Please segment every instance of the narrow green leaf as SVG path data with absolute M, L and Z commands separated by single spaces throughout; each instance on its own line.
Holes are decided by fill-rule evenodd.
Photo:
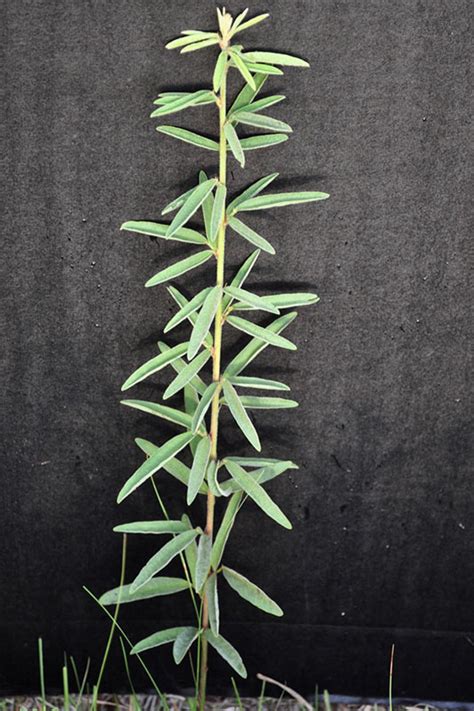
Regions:
M 262 350 L 269 345 L 258 338 L 254 338 L 235 356 L 225 369 L 224 374 L 225 377 L 233 377 L 240 374 L 243 369 L 259 355 Z M 285 329 L 297 316 L 297 312 L 291 312 L 280 317 L 267 326 L 266 331 L 270 330 L 275 333 L 279 333 Z
M 164 328 L 164 333 L 167 333 L 178 325 L 192 313 L 198 310 L 211 290 L 211 288 L 209 287 L 204 289 L 197 294 L 188 302 L 182 307 L 179 310 L 168 322 Z M 168 288 L 169 292 L 172 293 L 169 287 Z
M 258 377 L 240 376 L 230 377 L 229 380 L 234 386 L 255 389 L 271 390 L 290 391 L 290 387 L 282 382 Z
M 212 382 L 206 389 L 200 400 L 198 405 L 194 413 L 192 420 L 191 430 L 195 433 L 197 432 L 212 402 L 216 390 L 219 386 L 219 382 Z
M 195 574 L 196 569 L 197 553 L 197 544 L 195 539 L 184 551 L 185 560 L 194 589 L 196 589 Z M 192 524 L 189 518 L 186 514 L 183 514 L 181 519 L 187 526 L 189 530 L 193 530 Z
M 287 193 L 281 193 L 261 195 L 242 202 L 239 206 L 238 211 L 249 211 L 265 209 L 309 202 L 324 200 L 328 198 L 329 194 L 321 192 L 289 192 Z
M 248 440 L 257 451 L 261 451 L 261 446 L 257 432 L 246 411 L 241 402 L 238 394 L 234 387 L 227 381 L 224 381 L 223 388 L 226 401 L 231 413 L 242 432 Z
M 185 627 L 176 627 L 174 628 L 170 628 L 153 634 L 137 643 L 131 650 L 131 654 L 139 654 L 144 651 L 160 646 L 167 643 L 173 642 L 184 628 Z
M 252 475 L 247 472 L 240 466 L 234 462 L 227 460 L 226 467 L 233 478 L 245 493 L 271 518 L 285 528 L 291 529 L 292 525 L 286 516 L 274 501 L 270 497 L 260 484 L 256 481 Z
M 299 469 L 292 461 L 281 461 L 271 465 L 264 466 L 260 468 L 254 469 L 249 473 L 251 477 L 260 484 L 263 484 L 274 479 L 289 469 Z M 240 490 L 241 488 L 233 478 L 223 481 L 221 487 L 224 495 L 230 495 Z M 227 469 L 227 461 L 231 461 L 231 457 L 223 461 Z M 239 458 L 232 458 L 232 460 L 239 464 Z
M 193 328 L 189 342 L 187 354 L 188 360 L 193 359 L 201 347 L 208 333 L 213 321 L 222 297 L 222 288 L 219 286 L 214 286 L 206 297 Z
M 244 150 L 251 150 L 273 146 L 288 140 L 288 135 L 276 133 L 274 134 L 263 134 L 240 139 L 241 146 Z
M 190 468 L 178 459 L 174 457 L 163 464 L 163 469 L 186 487 L 188 486 L 190 474 Z M 160 448 L 144 438 L 136 438 L 135 442 L 140 449 L 148 456 L 151 456 L 158 452 Z M 206 494 L 207 492 L 207 487 L 204 483 L 199 493 Z M 194 440 L 191 440 L 190 445 Z
M 168 214 L 170 212 L 174 211 L 179 208 L 194 191 L 197 186 L 192 186 L 194 187 L 190 189 L 181 194 L 165 206 L 161 212 L 162 215 Z M 168 229 L 169 225 L 166 225 L 166 229 Z
M 166 288 L 170 294 L 180 308 L 186 307 L 190 302 L 175 286 L 170 286 Z M 196 322 L 197 318 L 197 314 L 195 309 L 193 308 L 186 316 L 189 322 L 194 326 Z M 213 343 L 213 337 L 210 332 L 206 337 L 204 342 L 207 346 L 211 347 Z M 210 287 L 204 291 L 206 291 L 206 297 L 210 290 L 212 288 Z M 180 363 L 177 360 L 176 363 Z M 206 388 L 204 386 L 203 390 Z
M 269 17 L 269 13 L 263 13 L 252 18 L 238 25 L 234 30 L 234 27 L 231 31 L 230 37 L 237 33 L 247 29 L 264 20 Z
M 167 462 L 174 457 L 180 451 L 189 444 L 189 442 L 193 439 L 194 435 L 189 433 L 183 433 L 172 438 L 159 448 L 157 452 L 144 461 L 143 463 L 126 482 L 120 491 L 116 503 L 120 503 L 147 480 Z
M 310 293 L 290 293 L 286 294 L 271 295 L 264 297 L 266 301 L 271 301 L 272 304 L 278 308 L 293 308 L 299 306 L 311 305 L 317 303 L 320 299 L 318 295 Z
M 194 51 L 209 47 L 215 45 L 219 43 L 219 38 L 214 39 L 210 38 L 208 39 L 191 44 L 187 45 L 180 50 L 180 53 L 185 53 Z
M 130 534 L 154 534 L 158 535 L 163 534 L 176 534 L 181 533 L 187 530 L 187 528 L 181 521 L 169 520 L 160 520 L 158 521 L 138 521 L 119 525 L 114 527 L 114 532 Z
M 214 188 L 216 184 L 216 179 L 210 179 L 199 184 L 186 199 L 171 223 L 168 229 L 167 235 L 170 237 L 185 224 L 186 224 L 202 204 L 207 196 Z
M 209 461 L 211 449 L 211 440 L 209 436 L 205 436 L 199 441 L 194 458 L 189 481 L 187 496 L 187 505 L 189 506 L 194 501 L 205 478 L 206 471 Z
M 294 400 L 282 398 L 274 397 L 246 396 L 240 396 L 241 401 L 245 408 L 252 409 L 286 409 L 298 407 L 298 403 Z
M 294 465 L 288 468 L 299 468 L 291 462 L 286 461 L 273 458 L 259 457 L 248 457 L 230 456 L 226 456 L 223 462 L 225 465 L 226 461 L 233 461 L 242 466 L 251 468 L 253 467 L 258 468 L 267 467 L 278 465 L 283 463 L 288 464 L 288 463 Z
M 212 536 L 202 533 L 199 539 L 196 564 L 196 571 L 195 575 L 196 587 L 197 593 L 201 592 L 206 582 L 210 567 L 210 559 L 212 547 Z
M 263 177 L 248 187 L 239 195 L 230 202 L 227 208 L 227 214 L 231 215 L 235 212 L 237 207 L 243 202 L 257 195 L 269 185 L 274 179 L 278 177 L 279 173 L 276 172 Z
M 230 117 L 234 120 L 238 121 L 241 112 L 250 112 L 255 113 L 271 106 L 280 102 L 286 98 L 284 95 L 271 95 L 273 96 L 266 97 L 250 103 L 245 106 L 243 106 L 237 111 L 233 113 Z
M 182 369 L 166 389 L 163 395 L 163 399 L 165 400 L 169 398 L 180 390 L 195 377 L 208 361 L 212 354 L 208 350 L 204 350 Z
M 188 346 L 188 341 L 171 348 L 167 347 L 167 351 L 149 360 L 132 373 L 122 385 L 121 390 L 124 391 L 170 364 L 177 359 L 186 353 Z
M 183 399 L 185 412 L 192 418 L 199 403 L 199 394 L 189 383 L 183 389 Z M 195 455 L 199 441 L 199 437 L 195 437 L 190 443 L 189 446 L 193 459 Z M 207 434 L 204 427 L 204 434 Z M 188 480 L 188 487 L 189 485 L 189 478 Z
M 243 168 L 245 164 L 245 158 L 241 143 L 235 129 L 231 123 L 226 123 L 224 127 L 224 132 L 229 146 L 235 158 L 240 164 Z
M 256 585 L 239 573 L 223 565 L 223 573 L 224 577 L 230 586 L 244 599 L 256 607 L 271 615 L 279 616 L 283 616 L 283 611 L 278 604 L 273 601 L 267 594 Z
M 209 629 L 204 632 L 209 643 L 232 668 L 243 678 L 247 678 L 247 672 L 240 655 L 232 645 L 220 635 L 216 635 Z
M 210 460 L 207 470 L 207 479 L 210 492 L 215 496 L 219 497 L 223 495 L 223 492 L 220 487 L 217 476 L 219 467 L 219 463 L 215 460 Z
M 229 114 L 235 112 L 240 108 L 252 102 L 254 98 L 262 87 L 266 79 L 265 75 L 260 74 L 260 75 L 254 77 L 254 82 L 257 90 L 253 90 L 247 83 L 239 93 L 231 106 L 229 110 Z
M 211 220 L 212 212 L 214 201 L 214 197 L 212 191 L 207 195 L 201 206 L 205 228 L 205 232 L 208 242 L 211 242 Z M 201 184 L 208 180 L 206 173 L 202 169 L 199 174 L 199 184 Z
M 210 241 L 215 243 L 218 233 L 218 231 L 221 225 L 225 215 L 226 186 L 219 184 L 217 188 L 212 210 L 210 228 Z
M 235 521 L 242 499 L 242 492 L 239 491 L 230 498 L 220 526 L 213 545 L 211 555 L 211 564 L 213 569 L 216 571 L 220 564 L 227 541 Z
M 217 582 L 217 574 L 213 573 L 207 580 L 206 585 L 206 594 L 208 602 L 209 621 L 211 630 L 215 635 L 219 635 L 220 617 Z
M 242 237 L 255 246 L 270 254 L 275 255 L 275 248 L 264 238 L 248 226 L 235 217 L 231 217 L 228 222 L 229 226 Z
M 268 329 L 236 316 L 229 316 L 227 319 L 228 323 L 237 329 L 253 337 L 258 338 L 267 343 L 274 346 L 289 350 L 296 350 L 297 346 L 287 339 L 275 333 Z
M 167 114 L 178 112 L 199 103 L 201 99 L 215 99 L 213 93 L 208 90 L 200 90 L 191 93 L 186 96 L 179 97 L 174 101 L 168 103 L 153 111 L 150 115 L 152 118 Z
M 195 375 L 189 382 L 189 387 L 196 391 L 196 393 L 203 394 L 206 389 L 206 385 L 199 375 Z M 189 364 L 181 358 L 177 358 L 179 359 L 174 360 L 171 366 L 179 375 L 187 366 Z M 170 348 L 162 342 L 157 342 L 161 352 L 166 352 Z
M 274 131 L 278 131 L 291 133 L 292 129 L 288 124 L 282 121 L 266 116 L 249 112 L 239 111 L 238 115 L 238 121 L 243 124 Z
M 214 92 L 218 92 L 220 89 L 223 76 L 227 60 L 227 52 L 222 50 L 218 57 L 215 67 L 213 75 L 213 86 Z
M 247 258 L 241 266 L 232 280 L 230 286 L 240 288 L 245 281 L 253 267 L 261 251 L 257 249 L 253 252 Z M 222 307 L 223 311 L 227 308 L 231 300 L 230 296 L 224 295 L 222 303 Z
M 278 75 L 283 75 L 283 71 L 280 69 L 274 66 L 262 63 L 257 63 L 246 60 L 244 55 L 244 60 L 249 70 L 254 72 L 257 76 Z
M 182 228 L 175 232 L 171 238 L 167 234 L 169 225 L 147 221 L 129 221 L 122 224 L 120 229 L 163 239 L 195 244 L 207 244 L 206 238 L 198 232 L 190 228 Z
M 274 64 L 282 66 L 310 67 L 309 63 L 297 57 L 281 53 L 262 51 L 253 51 L 251 52 L 246 52 L 243 56 L 247 61 L 254 62 L 261 62 L 270 64 Z
M 124 400 L 120 402 L 122 404 L 159 417 L 179 425 L 191 431 L 192 418 L 187 414 L 177 409 L 162 405 L 157 403 L 139 400 Z
M 235 66 L 249 86 L 254 90 L 256 90 L 255 82 L 245 62 L 241 58 L 238 53 L 233 51 L 231 48 L 230 53 Z
M 235 33 L 237 29 L 242 23 L 244 19 L 248 13 L 248 8 L 247 8 L 239 14 L 234 20 L 231 26 L 230 32 L 229 33 L 229 37 L 232 37 Z
M 224 292 L 231 296 L 234 299 L 236 299 L 252 306 L 257 309 L 272 313 L 279 314 L 279 310 L 274 307 L 269 305 L 260 297 L 244 289 L 230 286 L 224 288 Z
M 156 128 L 156 130 L 164 134 L 195 146 L 209 150 L 218 151 L 219 149 L 219 142 L 188 130 L 174 126 L 162 125 Z
M 213 256 L 213 252 L 209 250 L 204 250 L 191 256 L 181 260 L 162 270 L 156 274 L 145 283 L 145 287 L 152 287 L 176 278 L 189 271 L 201 265 L 207 261 Z
M 174 641 L 172 653 L 175 664 L 180 664 L 188 652 L 194 642 L 200 634 L 199 629 L 192 627 L 185 627 Z
M 195 32 L 187 33 L 185 37 L 179 37 L 167 43 L 165 46 L 168 49 L 173 49 L 182 47 L 205 39 L 209 39 L 214 38 L 218 39 L 217 33 L 213 32 L 200 32 Z
M 166 543 L 147 563 L 141 570 L 131 585 L 131 592 L 134 592 L 147 582 L 164 568 L 192 542 L 196 537 L 198 533 L 198 529 L 184 532 L 179 534 Z
M 134 593 L 130 592 L 130 585 L 124 585 L 108 591 L 100 597 L 99 602 L 104 606 L 128 603 L 176 593 L 184 590 L 189 589 L 189 584 L 185 579 L 169 577 L 159 577 L 153 578 Z

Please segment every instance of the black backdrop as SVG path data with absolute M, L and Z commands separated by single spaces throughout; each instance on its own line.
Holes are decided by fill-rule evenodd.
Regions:
M 468 105 L 469 21 L 474 5 L 468 0 L 295 0 L 272 0 L 251 4 L 251 12 L 271 11 L 271 20 L 246 33 L 248 45 L 298 53 L 311 61 L 312 70 L 291 70 L 270 84 L 289 98 L 272 113 L 290 122 L 296 132 L 284 146 L 250 154 L 245 172 L 232 164 L 232 190 L 274 169 L 282 173 L 278 185 L 328 190 L 329 202 L 273 212 L 252 222 L 278 246 L 276 258 L 262 257 L 254 274 L 262 289 L 309 286 L 322 295 L 319 306 L 304 310 L 288 334 L 299 343 L 297 355 L 265 351 L 257 369 L 289 380 L 300 410 L 257 415 L 269 454 L 297 459 L 301 468 L 268 487 L 295 523 L 291 535 L 275 525 L 250 504 L 236 527 L 227 559 L 281 602 L 287 615 L 276 621 L 238 601 L 230 590 L 223 605 L 224 633 L 243 653 L 251 676 L 242 691 L 255 690 L 254 675 L 260 670 L 309 693 L 316 682 L 338 693 L 385 694 L 390 646 L 396 642 L 395 691 L 399 695 L 465 699 L 474 697 L 472 481 L 468 473 L 467 300 Z M 123 219 L 157 218 L 161 205 L 195 181 L 198 165 L 213 169 L 213 155 L 157 135 L 148 114 L 159 90 L 207 83 L 212 69 L 213 50 L 186 57 L 162 49 L 182 28 L 214 25 L 214 2 L 145 0 L 7 0 L 1 15 L 7 92 L 2 110 L 6 127 L 5 202 L 2 292 L 4 305 L 2 507 L 0 522 L 0 688 L 21 692 L 36 687 L 35 637 L 44 636 L 49 684 L 59 686 L 63 649 L 83 664 L 88 654 L 98 660 L 107 632 L 107 620 L 80 586 L 99 592 L 117 583 L 121 540 L 110 530 L 115 523 L 156 512 L 150 496 L 140 491 L 119 509 L 114 502 L 118 488 L 141 460 L 132 436 L 165 437 L 171 430 L 118 405 L 120 384 L 133 368 L 155 353 L 155 342 L 174 307 L 163 287 L 145 292 L 142 283 L 164 263 L 181 253 L 178 248 L 117 230 Z M 182 598 L 175 597 L 125 610 L 124 625 L 135 640 L 182 618 Z M 175 669 L 167 648 L 148 658 L 164 689 L 180 688 L 188 682 L 185 668 Z M 153 548 L 133 540 L 129 548 L 129 575 L 133 574 Z M 211 107 L 186 114 L 184 124 L 210 133 Z M 124 673 L 115 649 L 105 687 L 124 688 Z M 226 691 L 228 671 L 213 655 L 211 689 Z M 181 511 L 181 491 L 163 476 L 161 490 L 174 511 Z M 146 399 L 160 396 L 163 377 L 133 393 Z M 248 253 L 244 243 L 233 240 L 228 262 L 235 265 Z M 210 277 L 204 268 L 192 280 L 196 287 Z M 224 434 L 229 448 L 241 442 L 230 430 Z M 137 686 L 147 685 L 135 668 Z

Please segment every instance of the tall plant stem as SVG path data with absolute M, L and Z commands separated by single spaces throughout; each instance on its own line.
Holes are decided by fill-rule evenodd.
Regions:
M 221 185 L 226 186 L 227 146 L 224 130 L 226 119 L 226 110 L 227 66 L 224 73 L 219 94 L 219 181 Z M 223 313 L 221 299 L 216 313 L 214 327 L 213 362 L 213 382 L 220 383 L 221 373 L 221 360 Z M 208 643 L 206 637 L 202 633 L 199 678 L 199 705 L 200 711 L 204 711 L 206 698 L 206 694 L 208 659 Z M 216 286 L 223 287 L 224 281 L 225 247 L 226 221 L 225 216 L 219 228 L 217 244 Z M 211 446 L 211 459 L 216 461 L 219 418 L 219 402 L 221 388 L 219 384 L 213 398 L 211 408 L 211 426 L 210 430 Z M 215 496 L 209 491 L 207 495 L 207 510 L 205 534 L 212 538 L 214 527 Z M 203 632 L 209 627 L 209 615 L 207 594 L 204 588 L 203 597 L 202 620 L 202 630 Z

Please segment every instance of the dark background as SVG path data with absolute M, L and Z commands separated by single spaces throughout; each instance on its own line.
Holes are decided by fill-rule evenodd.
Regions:
M 223 603 L 223 633 L 241 650 L 250 673 L 241 693 L 256 691 L 255 673 L 260 670 L 310 694 L 316 683 L 337 693 L 386 695 L 390 646 L 396 643 L 395 694 L 442 699 L 474 699 L 473 541 L 472 480 L 469 472 L 468 329 L 468 159 L 470 28 L 474 5 L 468 0 L 270 0 L 251 4 L 251 13 L 270 10 L 272 19 L 240 36 L 250 47 L 295 52 L 311 61 L 311 70 L 290 70 L 266 87 L 289 98 L 269 113 L 291 123 L 295 134 L 283 146 L 249 153 L 245 172 L 231 159 L 231 190 L 274 170 L 282 173 L 277 188 L 321 189 L 332 193 L 329 202 L 269 212 L 251 222 L 277 245 L 277 257 L 262 256 L 250 282 L 260 289 L 316 288 L 322 302 L 302 313 L 286 333 L 300 345 L 296 354 L 268 349 L 252 370 L 288 380 L 301 409 L 255 414 L 269 455 L 295 458 L 302 467 L 268 486 L 295 524 L 291 534 L 278 527 L 251 504 L 241 516 L 228 549 L 227 561 L 257 582 L 286 608 L 284 620 L 275 620 L 241 602 L 229 589 Z M 7 0 L 1 17 L 6 93 L 2 108 L 6 142 L 2 292 L 4 305 L 2 507 L 0 522 L 0 691 L 36 689 L 36 637 L 44 636 L 49 688 L 59 686 L 63 649 L 83 666 L 89 654 L 98 663 L 108 630 L 107 619 L 80 586 L 100 593 L 117 583 L 121 543 L 111 526 L 157 512 L 149 490 L 139 491 L 118 509 L 114 497 L 141 458 L 132 438 L 138 434 L 161 442 L 173 429 L 118 405 L 122 381 L 134 368 L 157 352 L 155 342 L 174 307 L 163 286 L 145 292 L 143 282 L 182 252 L 181 247 L 118 231 L 124 219 L 157 219 L 162 205 L 195 182 L 199 166 L 214 171 L 216 156 L 157 134 L 148 115 L 159 90 L 208 84 L 215 49 L 182 56 L 162 46 L 186 27 L 214 27 L 214 3 L 185 0 Z M 133 640 L 189 617 L 185 597 L 171 597 L 124 609 L 123 623 Z M 145 657 L 167 691 L 190 685 L 185 664 L 176 671 L 166 647 Z M 217 117 L 210 106 L 165 119 L 212 134 Z M 160 490 L 174 513 L 183 511 L 183 494 L 170 477 L 159 475 Z M 129 579 L 156 548 L 136 539 L 129 546 Z M 229 670 L 212 654 L 211 691 L 228 691 Z M 127 681 L 116 649 L 104 685 L 109 689 L 124 688 Z M 132 397 L 159 398 L 169 371 L 133 390 Z M 236 237 L 229 246 L 229 266 L 237 265 L 250 250 Z M 211 268 L 203 267 L 187 283 L 193 290 L 211 280 Z M 232 427 L 224 431 L 223 445 L 234 450 L 244 444 Z M 135 663 L 132 668 L 138 688 L 148 687 Z M 231 12 L 243 9 L 242 3 L 228 2 Z

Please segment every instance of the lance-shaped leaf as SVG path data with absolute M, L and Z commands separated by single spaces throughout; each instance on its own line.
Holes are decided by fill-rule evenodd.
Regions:
M 161 212 L 162 215 L 168 214 L 170 212 L 174 211 L 180 207 L 186 200 L 196 188 L 196 186 L 192 186 L 194 187 L 181 194 L 165 206 Z M 166 229 L 168 229 L 169 225 L 166 225 Z
M 221 300 L 222 294 L 222 288 L 219 286 L 214 286 L 206 297 L 195 323 L 190 337 L 187 355 L 189 361 L 197 354 L 207 335 L 211 326 Z
M 266 116 L 249 112 L 239 111 L 238 115 L 238 121 L 243 124 L 259 128 L 267 129 L 271 131 L 277 131 L 291 133 L 293 128 L 283 121 Z
M 253 338 L 231 361 L 227 366 L 224 372 L 224 377 L 232 377 L 239 374 L 243 369 L 259 355 L 261 351 L 269 345 L 258 338 Z M 297 312 L 291 312 L 280 317 L 267 326 L 266 331 L 270 330 L 275 333 L 279 333 L 285 329 L 297 316 Z
M 254 90 L 256 90 L 256 85 L 254 80 L 246 64 L 240 56 L 238 52 L 234 51 L 233 52 L 231 48 L 230 53 L 235 66 L 249 86 Z
M 238 23 L 234 23 L 230 33 L 230 38 L 237 33 L 247 29 L 264 20 L 269 17 L 269 13 L 264 13 L 251 18 L 245 22 Z
M 146 583 L 159 572 L 164 568 L 190 544 L 197 536 L 199 529 L 183 532 L 176 536 L 165 544 L 147 563 L 141 570 L 131 585 L 131 592 L 133 593 Z
M 171 236 L 184 225 L 186 224 L 202 204 L 207 196 L 214 188 L 216 184 L 216 179 L 210 179 L 199 184 L 186 199 L 175 216 L 168 229 L 167 235 Z
M 271 390 L 290 391 L 290 387 L 284 383 L 274 380 L 248 376 L 235 376 L 228 379 L 234 386 L 255 389 Z
M 150 116 L 152 118 L 167 114 L 178 112 L 199 103 L 201 99 L 215 99 L 213 93 L 208 90 L 201 90 L 190 93 L 186 96 L 182 96 L 174 101 L 168 103 L 153 111 Z
M 178 459 L 175 457 L 163 464 L 163 469 L 186 487 L 188 486 L 190 474 L 190 468 Z M 135 442 L 137 445 L 147 456 L 151 456 L 158 452 L 159 448 L 148 440 L 141 438 L 136 438 Z M 207 487 L 204 483 L 201 488 L 200 493 L 205 494 L 207 493 Z M 190 445 L 193 441 L 191 439 Z
M 228 494 L 223 492 L 218 481 L 219 462 L 215 460 L 210 460 L 207 471 L 207 478 L 209 489 L 212 494 L 217 497 Z
M 285 528 L 290 529 L 292 528 L 290 521 L 275 502 L 270 497 L 260 484 L 256 481 L 254 477 L 239 465 L 234 462 L 227 460 L 226 467 L 233 478 L 240 487 L 262 510 L 268 516 Z
M 167 399 L 178 392 L 196 376 L 208 361 L 212 354 L 208 350 L 204 350 L 182 369 L 166 389 L 163 395 L 163 399 Z
M 236 232 L 250 243 L 268 253 L 273 255 L 275 254 L 275 250 L 271 243 L 241 221 L 235 217 L 231 217 L 228 222 L 229 226 Z
M 182 306 L 179 310 L 168 322 L 164 328 L 164 333 L 168 332 L 177 326 L 191 314 L 198 310 L 211 290 L 211 286 L 204 289 L 197 294 L 188 302 Z M 169 294 L 172 294 L 173 287 L 168 287 Z
M 157 403 L 139 400 L 122 400 L 121 404 L 156 416 L 179 425 L 191 431 L 192 419 L 187 413 L 180 410 Z
M 214 92 L 218 92 L 220 89 L 222 80 L 224 73 L 227 60 L 227 52 L 222 50 L 218 57 L 215 67 L 213 75 L 213 86 Z
M 197 544 L 195 539 L 185 550 L 184 553 L 185 558 L 187 567 L 191 578 L 193 587 L 196 588 L 195 579 L 195 575 L 197 555 Z M 183 514 L 181 519 L 187 526 L 189 530 L 193 530 L 193 527 L 189 518 L 186 514 Z
M 229 146 L 236 160 L 240 163 L 241 167 L 244 167 L 245 163 L 245 158 L 240 139 L 239 138 L 235 130 L 235 129 L 231 123 L 226 123 L 224 129 L 225 136 L 227 140 Z
M 189 382 L 189 387 L 196 391 L 196 393 L 203 394 L 206 389 L 206 385 L 199 375 L 195 375 Z M 181 358 L 177 358 L 179 359 L 174 360 L 171 366 L 179 375 L 187 367 L 188 363 Z M 163 353 L 168 351 L 169 347 L 162 342 L 158 342 L 158 346 Z
M 156 128 L 156 130 L 167 135 L 178 139 L 182 141 L 201 148 L 214 151 L 219 151 L 219 143 L 216 141 L 186 129 L 180 128 L 175 126 L 161 125 Z
M 172 653 L 176 665 L 180 664 L 188 652 L 194 642 L 198 637 L 200 633 L 199 629 L 192 627 L 185 627 L 174 641 Z
M 252 409 L 288 409 L 298 407 L 298 403 L 294 400 L 282 398 L 274 397 L 248 396 L 241 396 L 241 401 L 245 408 Z
M 256 250 L 250 254 L 241 266 L 234 277 L 231 282 L 231 286 L 234 287 L 240 288 L 247 278 L 251 271 L 260 253 L 260 250 Z M 227 308 L 231 300 L 231 296 L 224 295 L 222 303 L 223 312 Z
M 275 104 L 280 102 L 286 98 L 284 95 L 271 95 L 273 96 L 266 97 L 250 103 L 242 107 L 231 115 L 232 120 L 238 121 L 241 112 L 250 112 L 255 113 L 271 106 Z
M 241 402 L 238 394 L 234 387 L 227 381 L 224 380 L 223 387 L 225 399 L 231 413 L 242 432 L 248 440 L 257 451 L 261 451 L 261 446 L 259 438 L 254 426 Z
M 219 184 L 216 190 L 211 216 L 210 229 L 210 238 L 211 242 L 215 242 L 220 228 L 225 215 L 226 186 Z
M 240 139 L 241 146 L 244 150 L 252 150 L 262 148 L 270 147 L 286 141 L 288 140 L 288 135 L 284 134 L 277 133 L 273 134 L 263 134 Z
M 211 32 L 198 31 L 194 32 L 186 33 L 186 36 L 177 38 L 167 43 L 165 46 L 167 49 L 171 49 L 180 48 L 189 44 L 190 44 L 207 39 L 218 39 L 218 34 L 215 32 Z
M 119 602 L 121 604 L 149 599 L 159 596 L 174 594 L 181 591 L 189 589 L 189 584 L 185 579 L 170 577 L 153 578 L 134 593 L 130 592 L 130 585 L 125 585 L 109 590 L 100 597 L 99 601 L 103 606 L 115 605 Z
M 212 212 L 214 201 L 214 197 L 211 191 L 207 196 L 203 202 L 201 207 L 202 211 L 205 229 L 205 233 L 208 241 L 211 242 L 211 220 Z M 199 184 L 201 184 L 208 180 L 206 173 L 202 169 L 199 174 Z
M 213 256 L 213 252 L 209 250 L 204 250 L 191 256 L 181 260 L 162 270 L 156 274 L 145 283 L 145 287 L 152 287 L 176 278 L 189 271 L 196 268 L 206 262 Z
M 139 521 L 117 525 L 113 528 L 114 532 L 130 534 L 152 534 L 156 535 L 167 534 L 178 534 L 187 530 L 186 526 L 182 521 L 170 520 L 160 520 L 156 521 Z
M 284 66 L 309 67 L 309 63 L 297 57 L 281 53 L 262 51 L 254 51 L 250 52 L 247 52 L 241 56 L 248 61 L 253 62 L 260 62 Z
M 277 314 L 280 312 L 274 307 L 269 305 L 260 297 L 248 291 L 237 287 L 229 286 L 225 287 L 224 291 L 233 298 L 248 304 L 254 308 L 268 312 Z
M 220 614 L 218 597 L 217 574 L 213 573 L 207 580 L 206 585 L 206 593 L 208 604 L 209 621 L 211 630 L 215 635 L 219 635 L 220 618 Z
M 174 628 L 169 628 L 153 634 L 137 643 L 131 650 L 131 654 L 139 654 L 144 651 L 160 646 L 164 644 L 173 642 L 185 627 L 176 627 Z
M 279 173 L 276 172 L 263 177 L 248 187 L 239 195 L 230 202 L 227 208 L 227 214 L 231 215 L 235 213 L 238 206 L 243 202 L 257 195 L 269 185 L 274 179 L 278 177 Z
M 206 244 L 206 238 L 197 231 L 190 228 L 182 228 L 178 230 L 170 237 L 167 234 L 169 225 L 147 221 L 129 221 L 122 224 L 120 229 L 163 239 L 195 244 Z
M 271 599 L 267 594 L 256 585 L 239 573 L 223 565 L 223 574 L 225 579 L 232 588 L 244 599 L 256 607 L 271 615 L 279 616 L 283 616 L 283 611 L 278 604 Z
M 188 342 L 186 342 L 170 348 L 168 346 L 166 352 L 160 354 L 149 360 L 132 373 L 123 384 L 121 390 L 124 391 L 153 374 L 159 371 L 168 365 L 172 364 L 175 360 L 179 358 L 187 352 Z
M 223 462 L 225 465 L 226 461 L 232 461 L 245 467 L 254 468 L 260 468 L 270 466 L 274 466 L 283 463 L 288 464 L 288 462 L 286 461 L 273 458 L 261 457 L 248 457 L 230 456 L 226 456 Z M 299 468 L 291 462 L 289 463 L 294 465 L 289 468 Z
M 192 418 L 192 423 L 191 428 L 194 434 L 198 431 L 201 424 L 212 402 L 212 400 L 216 391 L 219 386 L 219 382 L 212 382 L 206 389 L 200 400 Z
M 180 308 L 184 308 L 186 306 L 190 303 L 184 295 L 174 286 L 169 286 L 171 287 L 167 287 L 168 291 Z M 196 311 L 198 310 L 193 308 L 187 315 L 186 317 L 190 323 L 194 326 L 196 322 L 197 316 Z M 204 342 L 208 347 L 212 346 L 213 340 L 213 335 L 209 332 L 206 337 Z M 206 295 L 210 292 L 211 286 L 206 290 Z M 177 364 L 180 361 L 176 361 Z
M 268 75 L 283 75 L 283 71 L 276 67 L 271 65 L 260 63 L 250 62 L 244 59 L 245 62 L 250 71 L 254 72 L 254 74 L 267 76 Z
M 255 469 L 250 472 L 250 476 L 257 482 L 261 484 L 267 483 L 280 475 L 290 469 L 299 469 L 292 461 L 281 461 L 281 462 Z M 224 495 L 229 495 L 237 491 L 241 488 L 233 478 L 222 482 L 221 487 Z M 227 459 L 223 461 L 227 464 Z
M 236 316 L 229 316 L 227 320 L 229 324 L 245 333 L 261 340 L 273 346 L 289 350 L 295 350 L 298 348 L 292 342 L 268 329 Z
M 219 567 L 227 541 L 235 521 L 242 499 L 242 492 L 239 491 L 230 498 L 220 526 L 213 545 L 211 555 L 211 564 L 213 569 L 215 570 Z
M 204 633 L 209 643 L 232 668 L 243 678 L 247 678 L 247 672 L 240 655 L 232 645 L 220 635 L 216 635 L 209 629 Z
M 195 51 L 209 47 L 215 45 L 219 43 L 219 38 L 214 39 L 210 38 L 191 44 L 187 45 L 180 50 L 180 53 L 185 53 Z
M 187 502 L 189 507 L 196 497 L 205 478 L 206 471 L 209 461 L 211 449 L 211 440 L 209 436 L 205 436 L 198 442 L 189 480 L 187 496 Z
M 210 559 L 212 547 L 212 536 L 204 533 L 199 538 L 197 554 L 195 578 L 195 583 L 197 592 L 201 592 L 207 579 L 210 568 Z
M 268 295 L 261 297 L 264 302 L 268 304 L 270 303 L 277 308 L 281 309 L 288 308 L 293 308 L 299 306 L 304 306 L 314 304 L 320 300 L 318 295 L 310 293 L 290 293 L 286 294 Z M 242 302 L 234 304 L 234 310 L 249 310 L 249 306 Z
M 256 95 L 263 85 L 266 79 L 265 75 L 260 74 L 260 75 L 254 77 L 254 82 L 256 87 L 256 91 L 246 83 L 243 88 L 239 93 L 236 98 L 229 110 L 229 114 L 235 112 L 240 108 L 252 102 Z
M 250 211 L 266 209 L 323 200 L 328 198 L 329 194 L 322 192 L 314 192 L 308 191 L 306 192 L 292 192 L 260 195 L 242 202 L 238 207 L 238 211 Z
M 194 437 L 193 433 L 184 433 L 176 436 L 169 440 L 163 445 L 151 456 L 147 459 L 142 464 L 127 481 L 121 489 L 117 498 L 117 503 L 120 503 L 147 480 L 167 462 L 174 457 L 180 451 L 189 444 Z

